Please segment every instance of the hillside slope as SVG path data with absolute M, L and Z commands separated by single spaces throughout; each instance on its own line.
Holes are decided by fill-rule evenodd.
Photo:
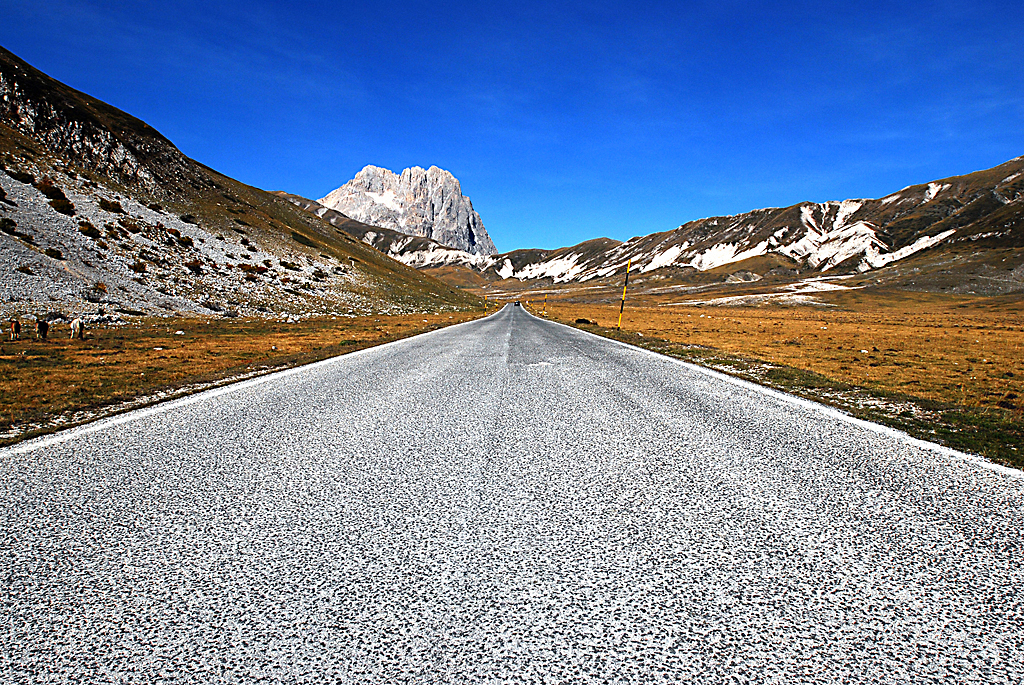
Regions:
M 149 125 L 115 108 L 56 81 L 0 47 L 0 290 L 0 314 L 61 312 L 68 313 L 214 313 L 269 316 L 338 315 L 459 309 L 476 306 L 476 299 L 384 255 L 277 196 L 232 180 L 186 157 Z

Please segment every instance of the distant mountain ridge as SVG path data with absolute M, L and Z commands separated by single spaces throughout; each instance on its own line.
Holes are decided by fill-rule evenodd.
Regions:
M 442 245 L 476 255 L 489 255 L 498 252 L 468 197 L 462 194 L 460 182 L 449 172 L 434 166 L 425 170 L 418 166 L 406 169 L 399 174 L 383 168 L 368 164 L 353 179 L 319 200 L 319 204 L 363 223 L 431 239 Z
M 380 235 L 366 241 L 404 263 L 420 268 L 463 266 L 493 280 L 546 280 L 554 283 L 583 282 L 623 273 L 629 261 L 634 271 L 648 273 L 666 270 L 703 272 L 756 261 L 761 271 L 779 270 L 818 274 L 869 272 L 936 248 L 968 242 L 980 249 L 1024 246 L 1024 156 L 990 169 L 911 186 L 879 199 L 858 199 L 820 203 L 804 202 L 789 207 L 760 209 L 732 216 L 712 217 L 688 222 L 672 230 L 632 238 L 625 242 L 602 238 L 555 250 L 524 249 L 497 255 L 470 254 L 441 244 L 387 239 L 379 246 Z

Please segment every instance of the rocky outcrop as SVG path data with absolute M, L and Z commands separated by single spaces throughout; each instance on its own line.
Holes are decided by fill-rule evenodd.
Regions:
M 471 201 L 462 194 L 460 182 L 449 172 L 434 166 L 425 170 L 419 166 L 406 169 L 399 175 L 387 169 L 370 165 L 363 168 L 352 180 L 319 200 L 320 204 L 366 224 L 394 230 L 410 235 L 430 238 L 440 244 L 476 255 L 489 255 L 498 253 Z

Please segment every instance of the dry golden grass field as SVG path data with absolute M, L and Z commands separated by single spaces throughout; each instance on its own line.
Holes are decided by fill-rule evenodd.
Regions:
M 733 354 L 816 372 L 834 379 L 866 387 L 899 392 L 933 400 L 979 407 L 1000 407 L 1012 410 L 1024 407 L 1024 302 L 1019 298 L 958 298 L 909 293 L 870 297 L 844 294 L 838 307 L 721 307 L 678 305 L 626 307 L 622 322 L 623 331 L 680 343 L 705 346 Z M 551 301 L 548 305 L 548 317 L 568 322 L 584 317 L 604 327 L 615 327 L 619 310 L 617 305 L 576 304 Z
M 23 327 L 23 340 L 11 342 L 6 331 L 0 347 L 0 445 L 104 414 L 120 403 L 148 397 L 158 399 L 188 386 L 204 386 L 224 379 L 311 362 L 481 316 L 481 312 L 459 312 L 450 314 L 308 319 L 295 324 L 258 320 L 179 318 L 143 318 L 126 325 L 87 329 L 85 340 L 69 340 L 67 324 L 53 326 L 48 341 L 33 340 L 29 326 Z

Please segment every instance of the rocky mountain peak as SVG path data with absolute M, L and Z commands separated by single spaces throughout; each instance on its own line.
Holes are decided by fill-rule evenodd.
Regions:
M 367 165 L 349 182 L 319 200 L 320 204 L 361 222 L 415 236 L 427 237 L 443 245 L 477 255 L 492 255 L 497 251 L 470 199 L 463 195 L 460 182 L 449 172 L 436 166 L 427 169 L 417 166 L 408 168 L 397 174 L 385 168 Z

